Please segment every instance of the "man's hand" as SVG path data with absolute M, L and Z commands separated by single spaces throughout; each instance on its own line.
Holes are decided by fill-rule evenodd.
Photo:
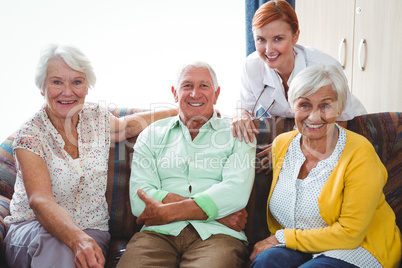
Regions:
M 260 168 L 257 170 L 257 174 L 261 173 L 261 172 L 265 171 L 265 174 L 270 174 L 268 173 L 272 171 L 272 165 L 271 144 L 266 145 L 260 146 L 257 148 L 262 151 L 256 154 L 257 159 L 258 158 L 261 158 L 259 162 L 256 166 Z
M 271 236 L 255 244 L 252 252 L 250 256 L 251 263 L 252 262 L 253 262 L 256 256 L 263 251 L 267 249 L 269 249 L 281 243 L 276 239 L 275 235 L 271 235 Z
M 145 208 L 143 212 L 139 216 L 136 221 L 139 225 L 145 224 L 146 226 L 159 225 L 165 224 L 169 223 L 168 219 L 167 214 L 163 208 L 166 206 L 161 202 L 147 196 L 143 190 L 139 189 L 137 192 L 138 195 L 141 200 L 144 201 L 146 207 Z
M 97 244 L 94 239 L 85 234 L 80 239 L 73 247 L 72 249 L 75 257 L 74 261 L 77 268 L 89 268 L 87 267 L 96 268 L 100 268 L 104 267 L 105 263 L 105 259 L 101 249 Z
M 234 230 L 239 232 L 244 229 L 247 222 L 248 213 L 247 212 L 245 208 L 243 208 L 243 209 L 237 212 L 231 214 L 223 218 L 217 220 L 217 222 L 218 222 Z

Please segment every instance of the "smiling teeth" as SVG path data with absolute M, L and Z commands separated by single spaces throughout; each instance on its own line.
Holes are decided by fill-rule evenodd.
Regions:
M 306 124 L 307 127 L 315 129 L 319 128 L 325 124 L 316 125 Z
M 75 101 L 60 101 L 61 104 L 70 104 L 74 102 Z
M 188 103 L 192 106 L 197 106 L 195 107 L 201 106 L 205 103 Z
M 268 56 L 267 54 L 267 58 L 270 59 L 274 59 L 278 57 L 279 55 L 279 54 L 275 56 Z

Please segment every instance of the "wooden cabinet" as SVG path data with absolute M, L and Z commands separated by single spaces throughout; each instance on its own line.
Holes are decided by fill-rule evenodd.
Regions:
M 300 34 L 299 43 L 306 46 L 311 46 L 324 51 L 339 60 L 348 79 L 348 83 L 351 90 L 362 102 L 369 113 L 390 111 L 402 112 L 402 15 L 402 1 L 398 0 L 339 0 L 335 1 L 317 0 L 296 0 L 295 7 L 299 20 Z

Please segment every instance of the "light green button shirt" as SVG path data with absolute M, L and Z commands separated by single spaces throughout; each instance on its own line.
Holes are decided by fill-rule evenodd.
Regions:
M 145 208 L 145 203 L 137 196 L 137 190 L 142 189 L 149 196 L 160 201 L 164 199 L 168 193 L 174 193 L 186 197 L 192 198 L 208 216 L 207 221 L 194 220 L 173 222 L 168 224 L 155 226 L 144 226 L 142 230 L 149 230 L 165 234 L 177 236 L 190 222 L 204 240 L 215 234 L 226 234 L 247 242 L 244 232 L 238 232 L 219 223 L 214 220 L 224 217 L 240 210 L 246 206 L 253 186 L 255 170 L 255 138 L 253 143 L 240 142 L 233 136 L 228 120 L 219 118 L 214 114 L 212 118 L 201 127 L 198 135 L 192 141 L 188 128 L 180 121 L 179 116 L 159 120 L 142 131 L 137 140 L 134 149 L 130 182 L 130 198 L 133 215 L 139 216 Z

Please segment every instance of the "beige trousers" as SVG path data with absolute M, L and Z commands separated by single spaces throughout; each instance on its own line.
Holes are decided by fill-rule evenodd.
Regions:
M 166 235 L 150 231 L 139 232 L 134 235 L 129 242 L 124 253 L 117 266 L 119 268 L 132 268 L 136 267 L 141 268 L 147 267 L 180 268 L 228 268 L 244 267 L 248 261 L 248 252 L 245 244 L 241 241 L 230 236 L 221 234 L 214 235 L 203 241 L 190 223 L 178 236 L 174 236 Z

